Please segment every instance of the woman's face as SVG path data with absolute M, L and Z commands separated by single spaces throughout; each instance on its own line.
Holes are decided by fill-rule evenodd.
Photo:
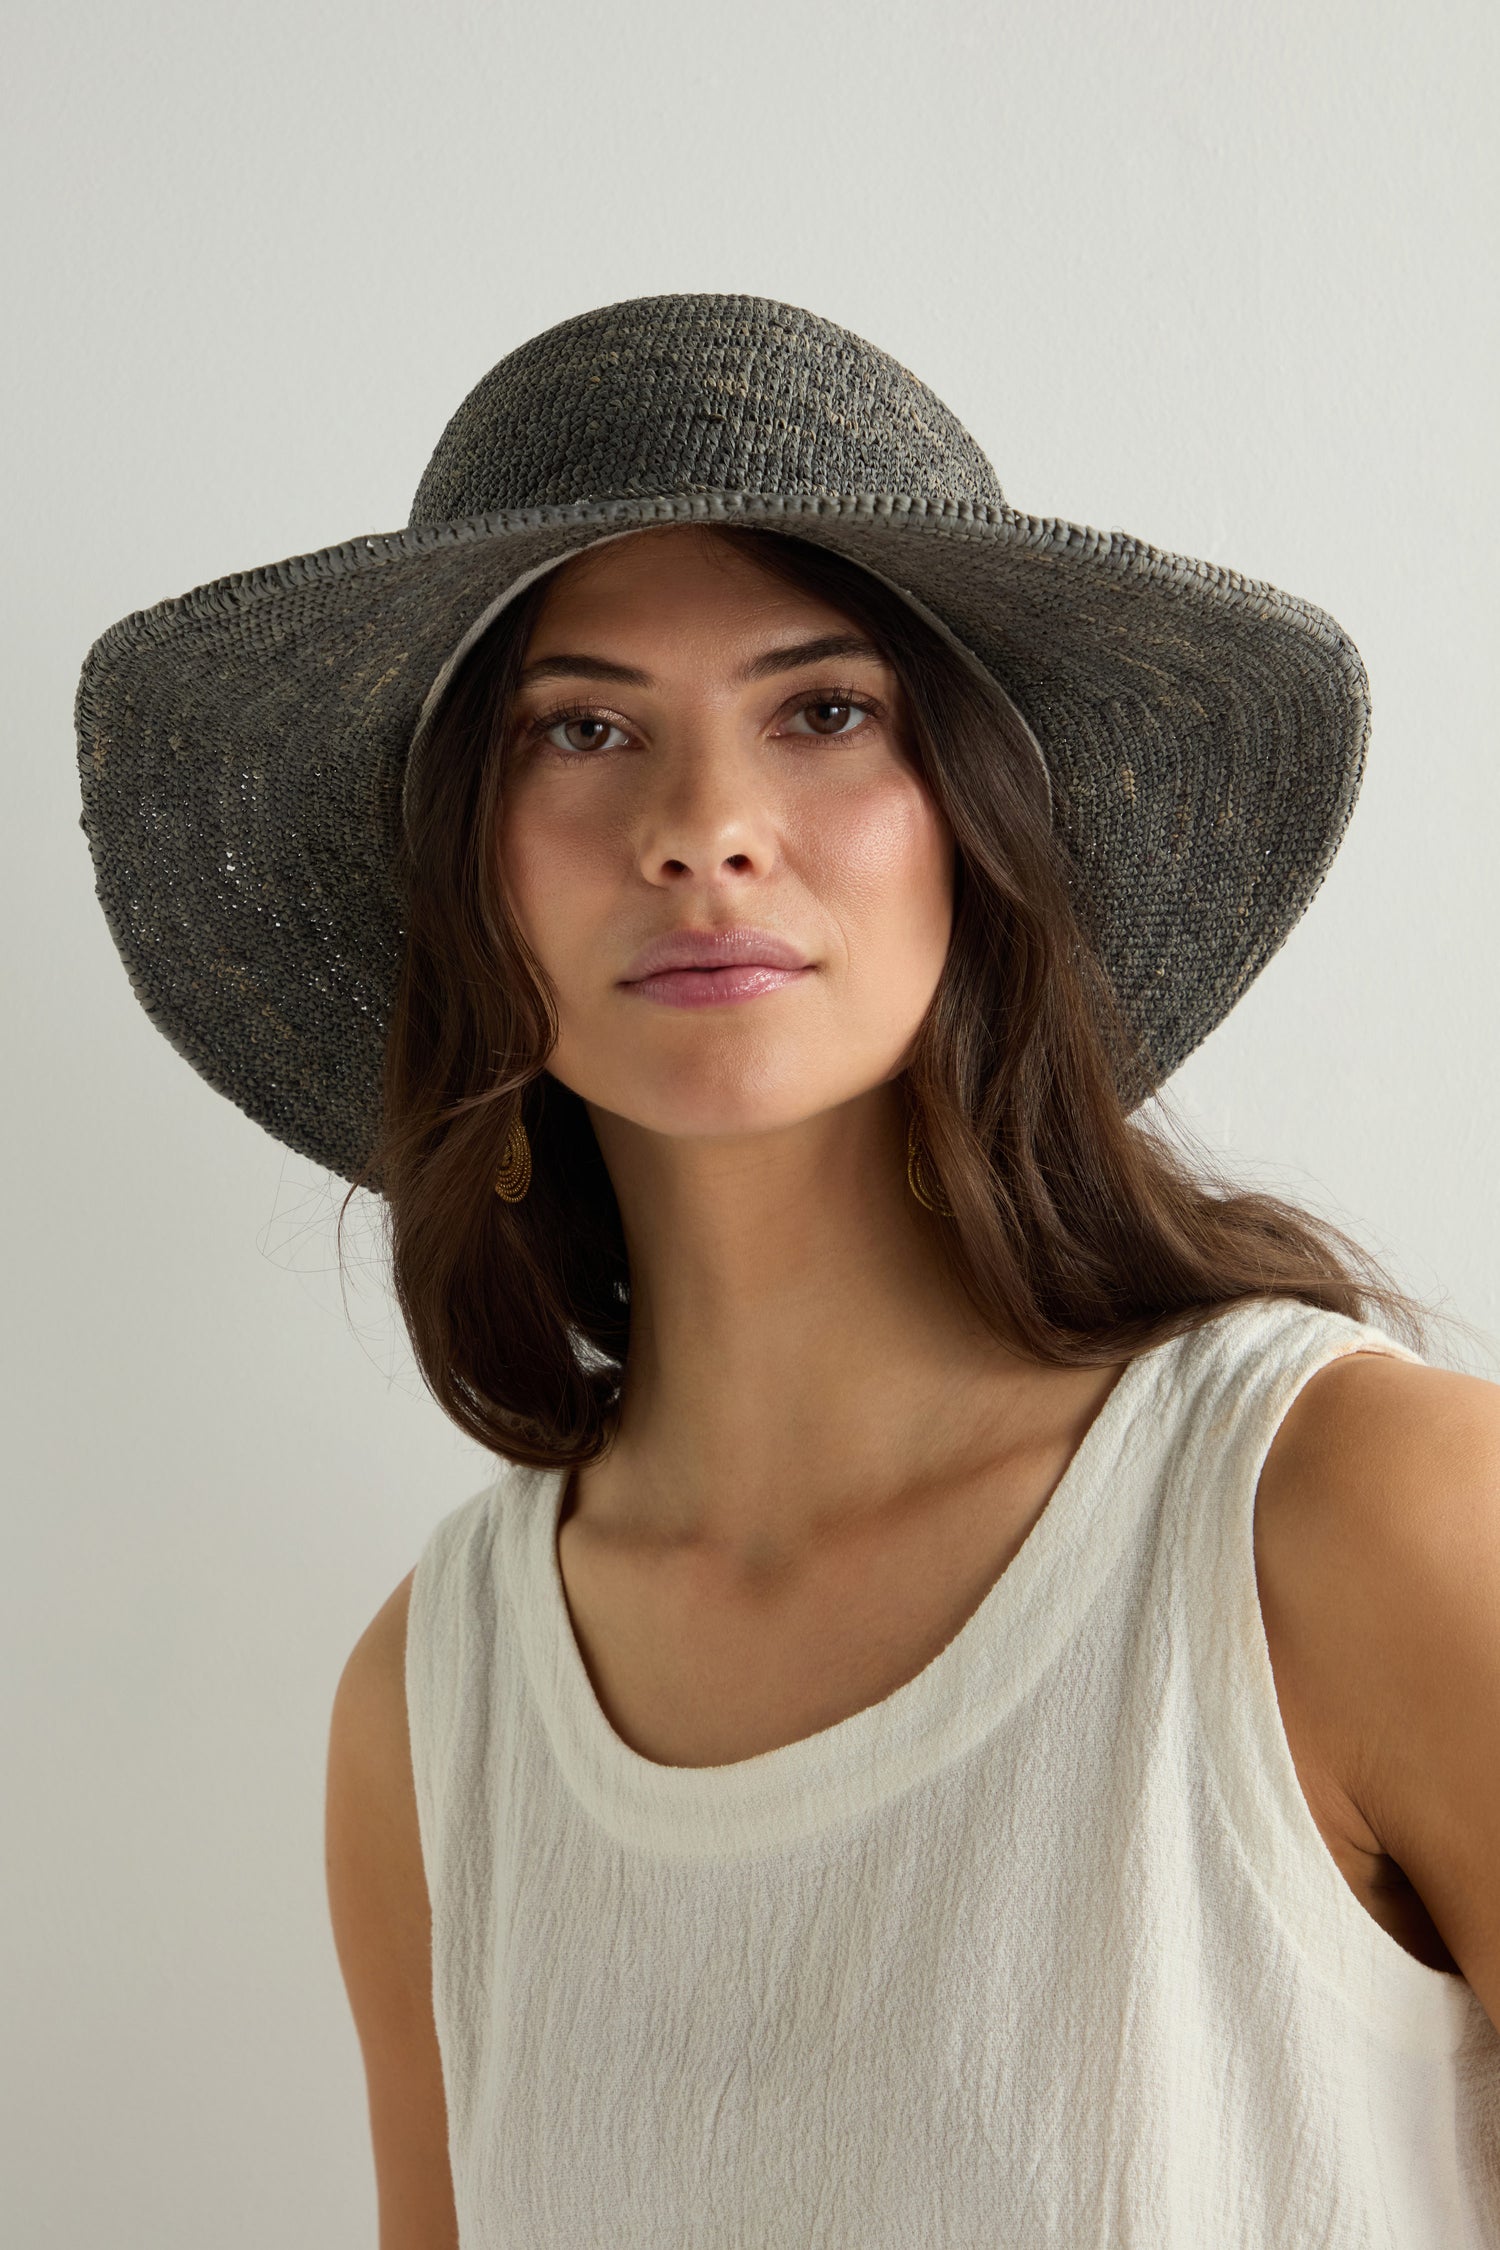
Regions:
M 548 1069 L 588 1103 L 667 1135 L 730 1136 L 787 1126 L 859 1096 L 898 1073 L 939 979 L 952 928 L 953 842 L 906 748 L 905 717 L 897 678 L 842 613 L 763 572 L 750 558 L 698 529 L 673 527 L 621 538 L 589 551 L 557 572 L 527 647 L 513 721 L 500 857 L 510 908 L 555 990 L 561 1032 Z

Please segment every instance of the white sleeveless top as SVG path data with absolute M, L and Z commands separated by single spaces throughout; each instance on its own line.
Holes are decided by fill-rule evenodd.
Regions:
M 1355 1901 L 1311 1820 L 1281 1724 L 1253 1569 L 1253 1497 L 1268 1443 L 1299 1388 L 1319 1366 L 1355 1348 L 1397 1349 L 1378 1331 L 1302 1306 L 1255 1301 L 1128 1365 L 1027 1540 L 966 1624 L 922 1672 L 880 1702 L 806 1739 L 720 1768 L 667 1768 L 632 1752 L 603 1717 L 574 1638 L 556 1558 L 563 1475 L 513 1469 L 439 1523 L 419 1559 L 408 1612 L 407 1691 L 422 1847 L 432 1904 L 434 1996 L 463 2250 L 1273 2250 L 1477 2250 L 1500 2243 L 1500 2038 L 1465 1982 L 1416 1962 Z

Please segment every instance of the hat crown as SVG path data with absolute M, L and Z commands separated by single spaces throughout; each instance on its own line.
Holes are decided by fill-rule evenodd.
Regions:
M 983 510 L 1004 505 L 994 471 L 976 443 L 940 399 L 901 364 L 855 334 L 804 309 L 761 298 L 735 295 L 668 295 L 626 301 L 578 315 L 521 344 L 481 378 L 448 422 L 419 485 L 410 520 L 414 526 L 497 512 L 594 501 L 722 491 L 817 498 L 879 493 Z

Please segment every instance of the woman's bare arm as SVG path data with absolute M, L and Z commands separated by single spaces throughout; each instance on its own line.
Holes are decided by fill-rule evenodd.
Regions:
M 429 1902 L 421 1855 L 407 1723 L 404 1672 L 410 1574 L 379 1611 L 350 1654 L 336 1691 L 330 1727 L 326 1804 L 327 1881 L 334 1939 L 364 2059 L 379 2207 L 379 2250 L 457 2250 L 458 2236 L 448 2153 L 446 2111 L 431 1997 L 431 1935 Z

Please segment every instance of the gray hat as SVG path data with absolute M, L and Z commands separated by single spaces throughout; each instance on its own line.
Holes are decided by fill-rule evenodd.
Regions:
M 631 300 L 571 318 L 512 351 L 479 381 L 447 424 L 419 486 L 408 526 L 230 576 L 123 618 L 88 650 L 75 700 L 83 811 L 101 903 L 135 991 L 159 1029 L 210 1083 L 291 1148 L 350 1178 L 371 1153 L 378 1119 L 384 1036 L 402 951 L 403 909 L 395 872 L 407 757 L 458 652 L 522 579 L 605 537 L 654 523 L 756 522 L 832 548 L 896 585 L 972 653 L 1018 708 L 1040 745 L 1081 912 L 1159 1083 L 1237 1001 L 1309 904 L 1338 846 L 1358 788 L 1369 724 L 1367 678 L 1355 647 L 1329 615 L 1268 585 L 1113 534 L 1016 511 L 979 447 L 931 390 L 878 348 L 808 311 L 756 297 L 681 294 Z

